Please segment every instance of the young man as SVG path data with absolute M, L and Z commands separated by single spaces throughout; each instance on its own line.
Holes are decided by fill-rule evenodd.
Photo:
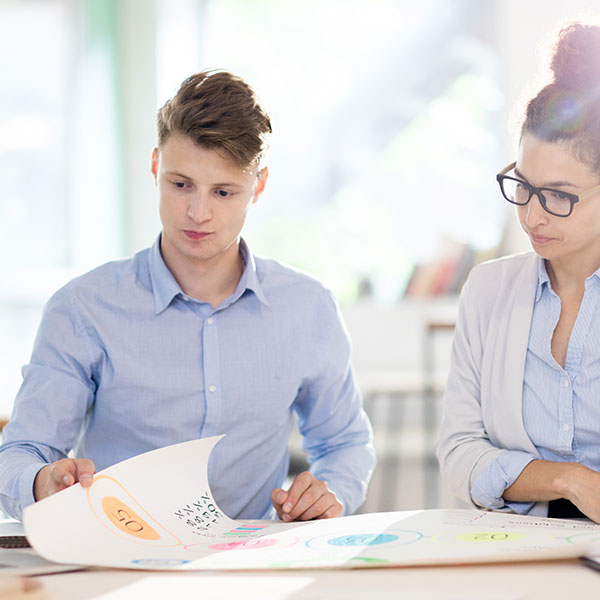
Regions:
M 152 173 L 159 191 L 162 231 L 153 246 L 127 260 L 109 263 L 67 284 L 48 301 L 10 423 L 5 427 L 0 452 L 0 504 L 7 513 L 19 519 L 25 506 L 78 482 L 88 488 L 96 471 L 137 454 L 174 443 L 225 433 L 211 455 L 208 474 L 214 497 L 226 514 L 235 518 L 267 518 L 275 513 L 284 520 L 324 518 L 350 514 L 362 503 L 374 464 L 371 429 L 352 376 L 349 343 L 332 295 L 315 280 L 274 261 L 253 256 L 240 236 L 250 206 L 260 198 L 269 175 L 262 162 L 272 125 L 247 83 L 227 72 L 203 72 L 186 79 L 176 95 L 158 113 L 158 146 L 152 154 Z M 281 488 L 289 468 L 288 444 L 294 411 L 311 461 L 310 471 L 297 476 L 287 492 Z

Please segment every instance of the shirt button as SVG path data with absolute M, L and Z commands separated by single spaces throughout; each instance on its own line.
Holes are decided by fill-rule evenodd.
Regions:
M 563 424 L 562 428 L 564 431 L 568 431 L 570 427 L 569 424 L 565 423 L 566 424 Z
M 211 392 L 215 392 L 216 390 L 216 386 L 214 385 L 210 385 L 209 387 L 209 391 Z
M 569 380 L 565 379 L 563 381 L 563 385 L 564 387 L 568 387 L 569 385 Z
M 212 317 L 209 317 L 206 322 L 207 322 L 208 325 L 212 325 L 213 323 L 214 322 Z
M 190 301 L 189 297 L 185 296 L 183 296 L 183 300 L 186 302 L 189 302 Z

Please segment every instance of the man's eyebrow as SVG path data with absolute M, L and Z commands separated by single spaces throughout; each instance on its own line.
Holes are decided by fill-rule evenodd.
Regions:
M 538 187 L 547 187 L 551 188 L 558 187 L 571 187 L 575 188 L 579 187 L 571 182 L 562 180 L 557 180 L 559 181 L 554 181 L 548 182 L 542 186 Z M 515 175 L 524 181 L 529 183 L 522 173 L 515 167 L 514 170 Z
M 217 183 L 211 184 L 215 187 L 231 187 L 240 188 L 244 187 L 244 186 L 234 182 L 223 182 L 221 183 Z
M 176 177 L 187 180 L 187 181 L 191 181 L 193 180 L 189 177 L 183 174 L 177 172 L 171 171 L 170 172 L 166 172 L 166 175 L 172 177 Z
M 238 183 L 231 181 L 227 182 L 219 182 L 210 184 L 214 187 L 234 187 L 240 189 L 244 187 L 244 186 Z M 193 178 L 178 172 L 172 171 L 167 171 L 165 174 L 169 177 L 176 177 L 185 180 L 189 182 L 194 182 Z

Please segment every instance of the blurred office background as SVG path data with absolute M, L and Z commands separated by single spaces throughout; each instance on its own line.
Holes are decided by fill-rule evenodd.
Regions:
M 547 40 L 565 19 L 597 17 L 600 10 L 592 0 L 222 0 L 0 0 L 0 410 L 0 416 L 9 416 L 45 301 L 62 283 L 100 263 L 130 254 L 151 244 L 160 229 L 155 191 L 149 170 L 156 111 L 190 73 L 209 68 L 227 68 L 249 80 L 273 117 L 274 133 L 269 159 L 270 177 L 267 191 L 251 212 L 245 236 L 254 252 L 273 256 L 316 275 L 336 292 L 354 342 L 354 368 L 375 428 L 379 462 L 364 511 L 459 505 L 439 482 L 433 452 L 459 289 L 470 267 L 480 260 L 528 248 L 511 210 L 499 195 L 494 175 L 514 158 L 516 125 L 523 100 L 534 92 L 546 74 L 538 68 Z

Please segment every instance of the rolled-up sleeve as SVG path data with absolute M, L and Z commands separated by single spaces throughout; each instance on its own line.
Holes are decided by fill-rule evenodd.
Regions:
M 476 503 L 485 508 L 496 509 L 505 508 L 520 514 L 525 514 L 529 512 L 534 502 L 505 502 L 503 495 L 506 489 L 514 483 L 525 467 L 537 457 L 524 452 L 516 451 L 506 451 L 501 454 L 477 477 L 471 489 L 471 497 Z

